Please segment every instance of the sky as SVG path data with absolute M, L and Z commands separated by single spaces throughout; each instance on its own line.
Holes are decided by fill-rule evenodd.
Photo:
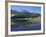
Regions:
M 17 10 L 20 11 L 25 10 L 30 11 L 34 13 L 39 13 L 40 15 L 41 11 L 41 7 L 39 6 L 21 6 L 15 5 L 11 5 L 11 9 L 13 10 Z

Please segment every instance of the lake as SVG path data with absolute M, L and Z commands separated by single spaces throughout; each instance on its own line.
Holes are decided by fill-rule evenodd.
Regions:
M 28 27 L 17 27 L 11 26 L 11 31 L 24 31 L 35 30 L 40 30 L 41 28 L 41 24 L 40 23 L 36 23 Z

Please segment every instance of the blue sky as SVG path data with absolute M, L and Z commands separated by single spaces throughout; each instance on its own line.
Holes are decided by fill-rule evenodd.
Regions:
M 11 9 L 14 10 L 22 11 L 23 10 L 31 11 L 35 13 L 39 13 L 40 15 L 41 11 L 41 7 L 39 6 L 21 6 L 15 5 L 11 5 Z

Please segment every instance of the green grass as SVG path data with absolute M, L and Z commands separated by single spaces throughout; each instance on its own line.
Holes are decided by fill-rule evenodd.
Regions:
M 39 19 L 40 21 L 40 15 L 39 17 L 33 18 L 17 18 L 13 20 L 16 21 L 20 21 L 27 20 L 29 22 L 33 22 L 34 23 Z
M 38 18 L 40 21 L 40 15 L 39 17 L 33 18 L 19 18 L 13 19 L 13 23 L 14 22 L 16 27 L 19 26 L 23 26 L 23 27 L 27 26 L 31 26 L 31 25 L 36 23 L 37 21 L 38 23 Z

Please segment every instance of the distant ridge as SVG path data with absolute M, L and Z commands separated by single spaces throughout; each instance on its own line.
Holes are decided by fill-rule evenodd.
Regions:
M 31 18 L 29 17 L 33 18 L 36 17 L 41 16 L 41 15 L 37 13 L 32 13 L 34 12 L 24 10 L 20 11 L 15 10 L 11 10 L 11 17 L 14 18 Z M 13 13 L 14 16 L 12 16 Z

